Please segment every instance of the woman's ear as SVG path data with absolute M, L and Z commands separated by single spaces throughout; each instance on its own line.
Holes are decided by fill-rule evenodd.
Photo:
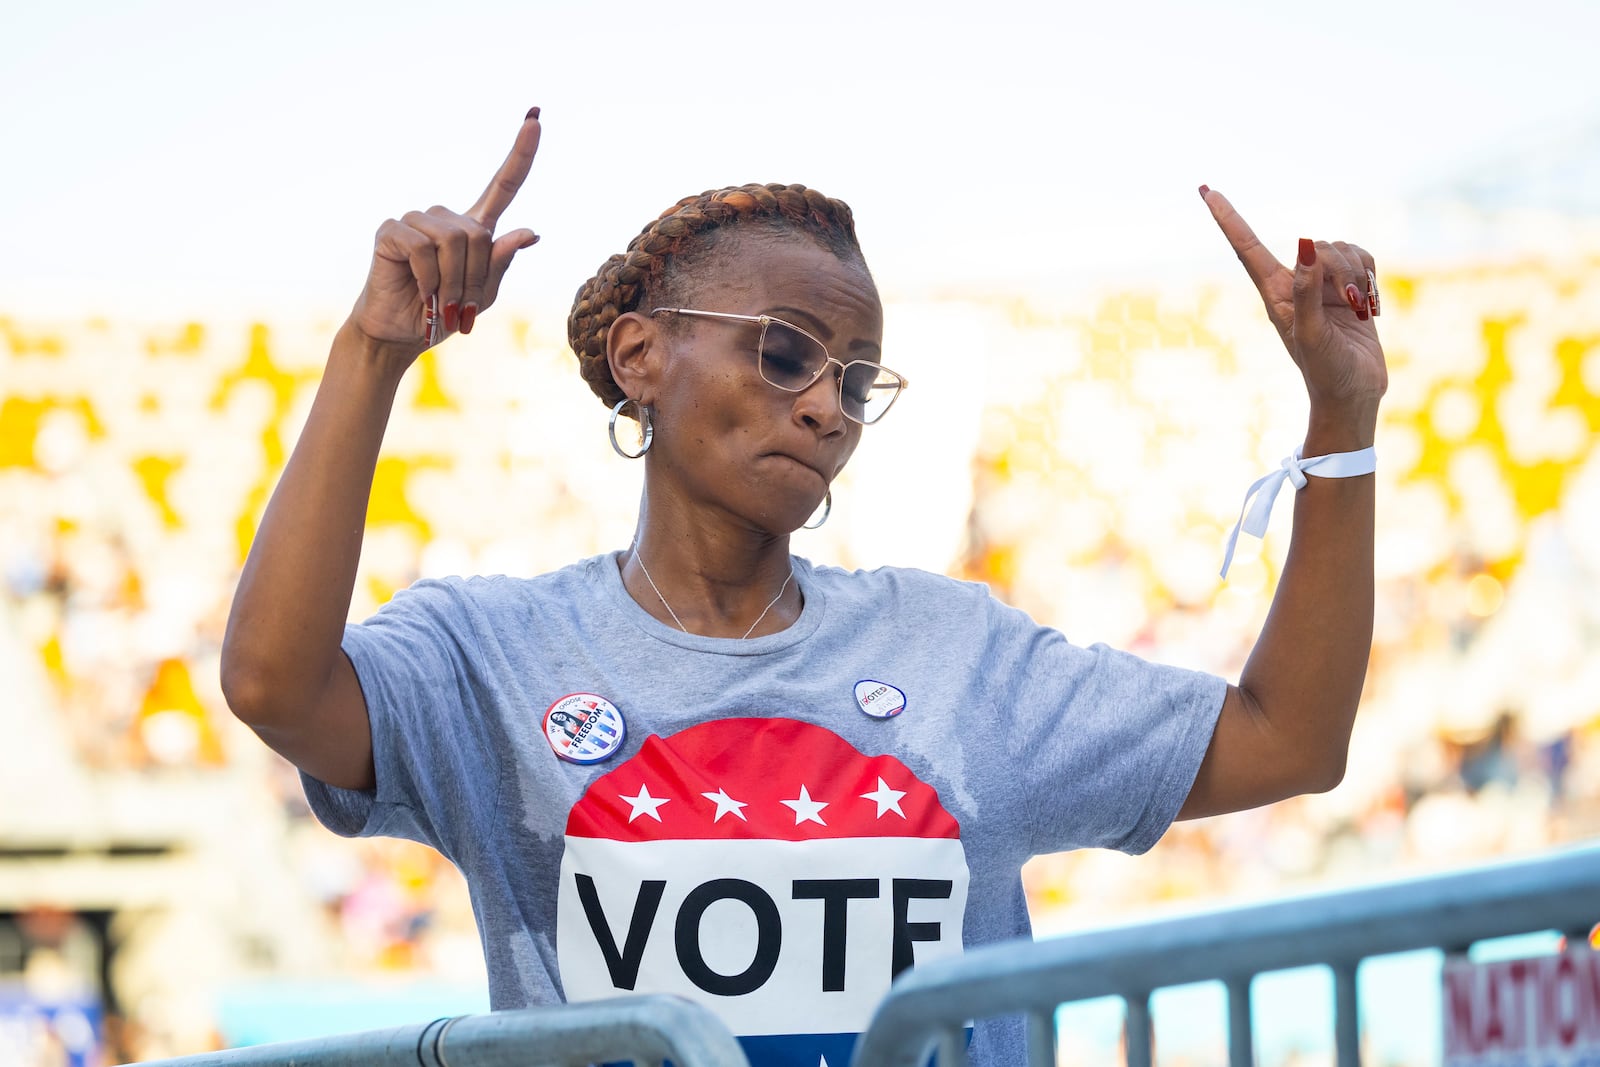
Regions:
M 654 403 L 654 389 L 661 353 L 659 345 L 661 335 L 657 322 L 652 318 L 636 312 L 630 312 L 619 316 L 608 330 L 606 353 L 612 378 L 625 394 L 647 407 Z

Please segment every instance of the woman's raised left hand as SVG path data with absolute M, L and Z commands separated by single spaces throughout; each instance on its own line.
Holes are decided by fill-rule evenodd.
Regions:
M 1310 399 L 1313 420 L 1355 420 L 1354 425 L 1370 445 L 1379 401 L 1387 388 L 1386 364 L 1373 319 L 1380 310 L 1376 294 L 1374 258 L 1354 243 L 1301 240 L 1293 269 L 1284 266 L 1260 241 L 1251 228 L 1221 193 L 1201 186 L 1201 194 L 1216 221 L 1260 293 L 1268 315 L 1304 379 Z

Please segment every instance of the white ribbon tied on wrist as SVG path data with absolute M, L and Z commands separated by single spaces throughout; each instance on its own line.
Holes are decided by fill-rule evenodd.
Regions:
M 1276 497 L 1284 482 L 1289 480 L 1297 491 L 1306 487 L 1308 472 L 1320 477 L 1337 478 L 1353 477 L 1373 473 L 1376 467 L 1376 447 L 1369 447 L 1357 451 L 1331 454 L 1303 459 L 1298 446 L 1292 455 L 1284 458 L 1279 469 L 1257 479 L 1247 490 L 1239 519 L 1228 538 L 1220 577 L 1226 578 L 1241 530 L 1259 539 L 1265 535 Z

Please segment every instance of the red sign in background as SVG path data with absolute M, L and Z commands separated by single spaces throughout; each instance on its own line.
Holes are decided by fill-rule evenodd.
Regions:
M 1574 1067 L 1600 1064 L 1600 953 L 1584 945 L 1550 956 L 1476 963 L 1463 959 L 1448 960 L 1443 971 L 1444 1067 Z

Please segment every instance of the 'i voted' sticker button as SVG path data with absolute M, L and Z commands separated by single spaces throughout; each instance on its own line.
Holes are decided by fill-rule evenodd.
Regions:
M 613 704 L 604 698 L 592 693 L 573 693 L 558 699 L 547 709 L 542 727 L 546 738 L 556 756 L 577 764 L 593 764 L 604 760 L 616 753 L 625 742 L 626 728 L 622 714 Z
M 906 707 L 906 697 L 904 692 L 895 686 L 874 679 L 865 679 L 857 682 L 854 688 L 854 697 L 861 711 L 874 718 L 889 718 L 899 715 Z

